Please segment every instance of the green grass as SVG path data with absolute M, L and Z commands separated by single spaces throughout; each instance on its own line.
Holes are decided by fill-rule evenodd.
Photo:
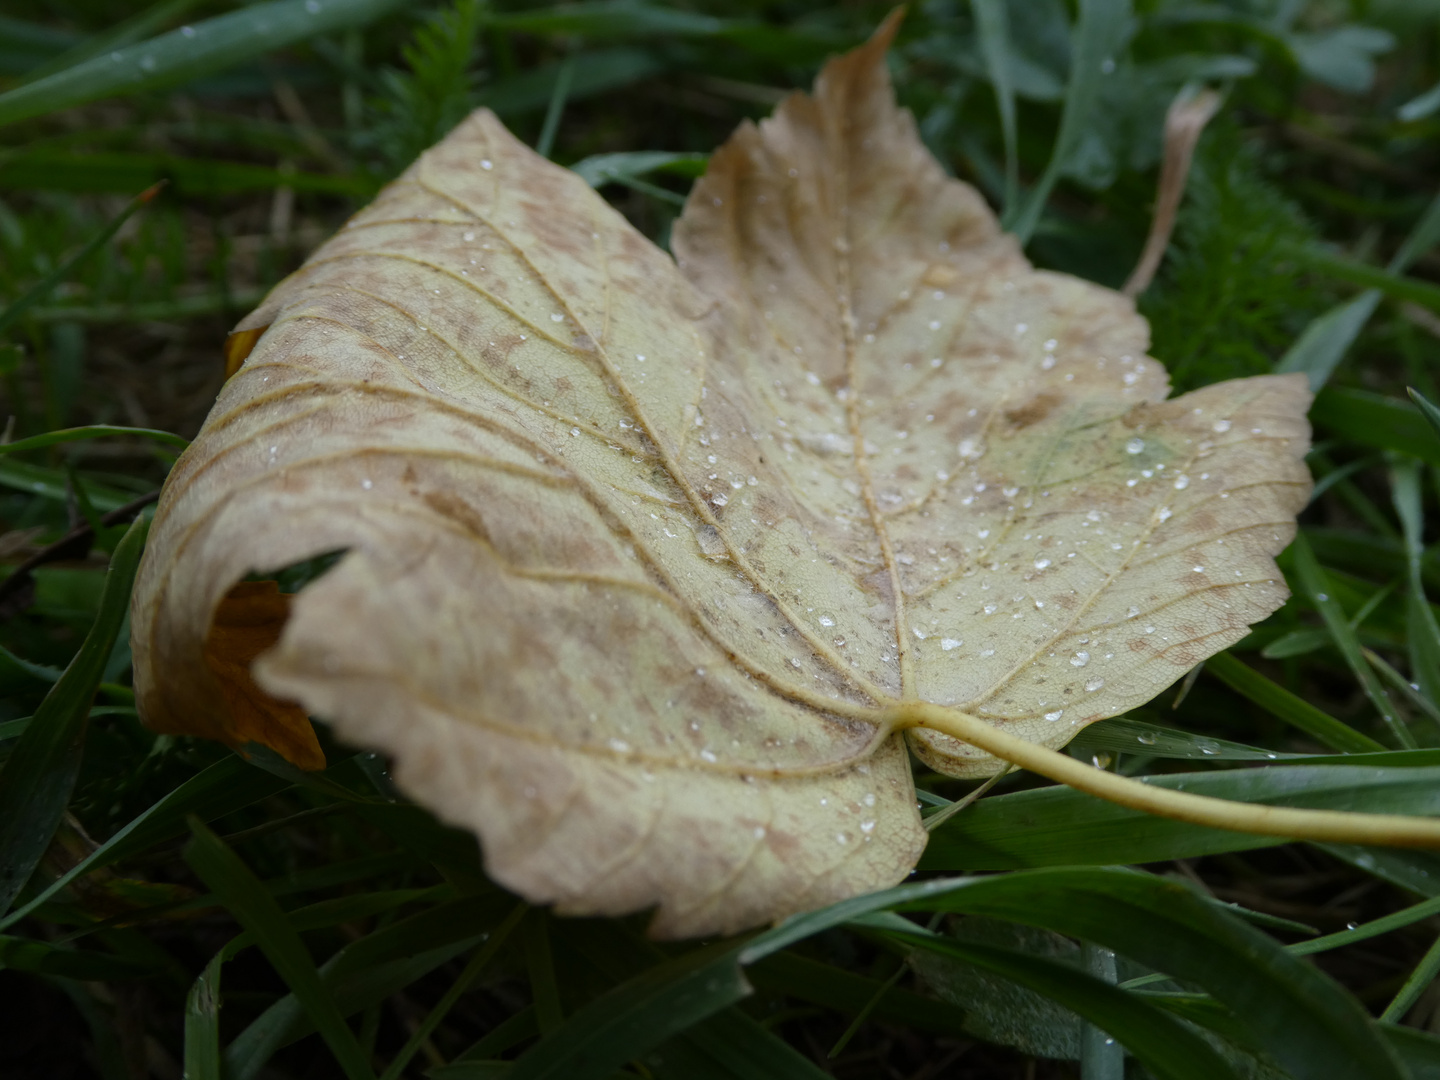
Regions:
M 596 187 L 661 245 L 709 150 L 874 28 L 887 4 L 757 0 L 544 6 L 512 0 L 417 6 L 378 0 L 291 0 L 248 6 L 180 0 L 58 0 L 7 7 L 0 32 L 0 579 L 33 562 L 0 594 L 0 1076 L 372 1078 L 840 1078 L 1433 1077 L 1440 1074 L 1440 854 L 1271 842 L 1142 816 L 1018 773 L 937 826 L 914 881 L 735 940 L 657 945 L 643 938 L 644 919 L 570 920 L 528 907 L 485 877 L 476 841 L 397 796 L 383 760 L 322 735 L 331 767 L 301 775 L 275 758 L 147 732 L 134 712 L 124 611 L 145 524 L 129 525 L 198 427 L 222 380 L 220 346 L 229 327 L 392 175 L 478 103 Z M 1315 389 L 1317 496 L 1301 518 L 1301 540 L 1280 560 L 1296 596 L 1179 694 L 1083 732 L 1071 753 L 1154 784 L 1265 804 L 1440 815 L 1440 329 L 1434 176 L 1440 173 L 1440 16 L 1404 5 L 930 0 L 911 6 L 892 63 L 900 93 L 941 162 L 984 192 L 1041 265 L 1118 286 L 1136 261 L 1150 219 L 1165 104 L 1188 82 L 1210 82 L 1227 100 L 1204 140 L 1169 255 L 1140 304 L 1177 387 L 1277 369 L 1307 372 Z M 941 812 L 975 785 L 921 774 L 927 812 Z M 286 578 L 296 588 L 327 565 L 320 559 Z

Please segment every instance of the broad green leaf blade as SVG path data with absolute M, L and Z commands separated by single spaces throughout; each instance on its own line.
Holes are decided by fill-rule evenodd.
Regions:
M 143 517 L 132 525 L 113 554 L 96 619 L 75 657 L 39 706 L 33 718 L 0 769 L 0 914 L 7 911 L 44 853 L 63 814 L 79 770 L 89 709 L 128 610 L 131 589 L 150 524 Z
M 375 1080 L 370 1065 L 328 989 L 324 985 L 302 940 L 274 899 L 239 857 L 195 817 L 190 820 L 193 838 L 185 857 L 198 876 L 219 896 L 234 917 L 249 932 L 279 974 L 291 988 L 331 1050 L 349 1080 Z
M 398 0 L 276 0 L 270 3 L 256 4 L 89 60 L 58 73 L 0 94 L 0 126 L 103 98 L 173 85 L 196 76 L 212 74 L 229 66 L 312 37 L 362 25 L 396 8 Z
M 1010 869 L 1062 865 L 1137 864 L 1269 846 L 1282 841 L 1203 828 L 1139 814 L 1063 788 L 1048 788 L 985 798 L 934 831 L 920 869 L 941 871 Z M 1254 803 L 1408 814 L 1440 815 L 1440 767 L 1360 767 L 1336 765 L 1276 765 L 1255 769 L 1147 777 L 1150 785 Z
M 924 933 L 917 926 L 914 934 L 890 933 L 897 940 L 980 967 L 1027 987 L 1068 1008 L 1114 1037 L 1155 1076 L 1167 1080 L 1235 1080 L 1236 1074 L 1206 1042 L 1174 1018 L 1138 996 L 1056 961 L 996 947 Z
M 1297 1077 L 1366 1080 L 1405 1075 L 1360 1004 L 1310 964 L 1290 956 L 1269 937 L 1211 905 L 1184 886 L 1152 876 L 1124 871 L 1060 869 L 988 879 L 916 905 L 984 914 L 1043 927 L 1100 944 L 1174 976 L 1198 984 L 1230 1009 L 1254 1039 Z

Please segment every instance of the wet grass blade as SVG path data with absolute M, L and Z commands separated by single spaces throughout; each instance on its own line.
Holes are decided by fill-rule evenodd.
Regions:
M 1008 215 L 1016 212 L 1018 201 L 1018 143 L 1015 98 L 1011 69 L 1008 14 L 1001 0 L 972 0 L 978 39 L 995 98 L 1000 119 L 1005 158 L 1003 211 Z
M 193 839 L 186 851 L 186 861 L 252 937 L 296 997 L 324 1039 L 348 1080 L 374 1080 L 374 1074 L 364 1053 L 319 974 L 299 934 L 274 899 L 245 863 L 196 817 L 190 823 Z
M 172 433 L 155 429 L 108 425 L 90 425 L 83 427 L 62 429 L 0 445 L 0 455 L 26 451 L 65 443 L 102 438 L 129 436 L 144 438 L 182 449 L 189 445 L 189 441 Z
M 1385 750 L 1384 745 L 1328 715 L 1248 666 L 1230 653 L 1224 652 L 1211 657 L 1206 663 L 1205 671 L 1219 679 L 1234 690 L 1288 724 L 1312 736 L 1324 745 L 1341 752 L 1358 753 Z
M 196 5 L 197 0 L 162 0 L 100 33 L 87 38 L 79 44 L 38 67 L 25 72 L 24 82 L 30 82 L 81 63 L 103 52 L 109 52 L 149 37 L 181 16 Z
M 0 95 L 0 126 L 104 98 L 171 86 L 201 75 L 211 75 L 230 66 L 309 38 L 368 23 L 398 6 L 398 0 L 276 0 L 270 3 L 255 4 L 92 59 Z
M 1334 589 L 1302 533 L 1297 535 L 1291 548 L 1295 570 L 1301 586 L 1321 615 L 1334 643 L 1364 691 L 1402 747 L 1413 748 L 1417 745 L 1404 720 L 1395 709 L 1389 694 L 1365 660 L 1357 637 L 1338 601 L 1333 596 Z
M 29 290 L 0 313 L 0 333 L 4 332 L 32 306 L 47 296 L 55 286 L 65 280 L 84 262 L 110 240 L 130 216 L 155 197 L 163 185 L 157 183 L 133 198 L 127 206 L 81 248 L 33 286 Z
M 1130 4 L 1125 0 L 1080 0 L 1078 22 L 1072 37 L 1070 76 L 1058 132 L 1049 162 L 1037 183 L 1019 206 L 1012 220 L 1002 223 L 1025 245 L 1032 236 L 1051 193 L 1081 137 L 1089 125 L 1099 94 L 1101 81 L 1106 73 L 1104 66 L 1114 49 L 1131 17 Z
M 143 518 L 131 526 L 113 554 L 96 619 L 75 657 L 38 707 L 33 718 L 0 769 L 0 914 L 9 908 L 44 853 L 62 817 L 79 770 L 89 710 L 128 609 L 131 587 L 147 535 L 148 521 Z
M 221 997 L 221 979 L 223 966 L 246 944 L 248 935 L 242 935 L 228 943 L 210 960 L 187 994 L 184 1018 L 184 1080 L 225 1080 L 220 1041 L 219 1013 Z

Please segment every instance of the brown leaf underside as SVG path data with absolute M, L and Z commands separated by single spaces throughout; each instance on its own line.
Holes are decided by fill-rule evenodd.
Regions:
M 655 933 L 674 936 L 731 931 L 901 880 L 924 847 L 905 748 L 885 710 L 922 701 L 968 711 L 1036 743 L 1059 747 L 1086 723 L 1138 706 L 1284 601 L 1272 558 L 1289 540 L 1308 489 L 1304 378 L 1271 377 L 1221 384 L 1172 401 L 1133 304 L 1107 289 L 1031 268 L 973 189 L 945 177 L 893 100 L 883 59 L 893 19 L 864 47 L 827 65 L 812 96 L 794 95 L 762 126 L 745 125 L 716 153 L 675 228 L 673 263 L 574 176 L 534 155 L 482 109 L 418 161 L 236 328 L 262 334 L 168 482 L 134 603 L 137 699 L 152 726 L 193 731 L 196 716 L 222 717 L 212 735 L 235 740 L 225 689 L 200 658 L 222 596 L 245 573 L 347 548 L 349 554 L 297 598 L 279 644 L 254 665 L 259 686 L 333 722 L 340 736 L 394 755 L 397 782 L 419 801 L 481 835 L 489 872 L 530 899 L 576 913 L 615 914 L 656 906 Z M 942 734 L 911 731 L 910 747 L 950 775 L 989 775 L 1004 764 Z

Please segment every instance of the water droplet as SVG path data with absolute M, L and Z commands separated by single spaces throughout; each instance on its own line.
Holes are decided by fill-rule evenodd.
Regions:
M 1324 602 L 1329 600 L 1328 594 L 1322 593 L 1315 594 L 1318 601 Z
M 867 834 L 871 833 L 874 829 L 877 821 L 868 819 L 861 822 L 860 827 L 862 833 Z
M 1151 733 L 1145 733 L 1137 736 L 1137 741 L 1143 745 L 1152 746 L 1156 744 L 1156 736 Z
M 493 168 L 493 163 L 488 159 L 482 159 L 480 163 L 482 169 L 488 171 Z
M 371 490 L 373 487 L 373 480 L 366 478 L 361 480 L 361 485 L 364 490 Z
M 967 438 L 958 443 L 958 453 L 961 458 L 967 460 L 977 460 L 983 456 L 986 448 L 982 440 L 975 438 Z
M 1063 709 L 1050 712 L 1044 713 L 1044 719 L 1051 722 L 1058 721 L 1063 715 Z
M 1212 426 L 1212 430 L 1217 433 L 1224 433 L 1231 429 L 1231 421 L 1226 419 L 1222 419 L 1216 421 Z
M 791 666 L 798 670 L 802 668 L 802 662 L 797 658 L 793 657 L 789 659 Z
M 1048 558 L 1042 558 L 1035 561 L 1034 565 L 1037 570 L 1042 570 L 1047 568 L 1052 564 Z
M 1101 689 L 1104 685 L 1104 678 L 1093 678 L 1084 683 L 1084 689 L 1088 692 L 1095 692 Z
M 1144 440 L 1137 437 L 1129 440 L 1125 445 L 1126 452 L 1132 455 L 1137 455 L 1144 451 L 1145 444 Z
M 1176 490 L 1185 490 L 1189 485 L 1190 481 L 1188 476 L 1182 475 L 1177 477 L 1173 485 Z
M 1170 508 L 1166 507 L 1161 507 L 1157 512 L 1157 518 L 1160 522 L 1164 522 L 1174 515 Z
M 823 614 L 818 617 L 818 622 L 820 626 L 828 628 L 832 627 L 836 624 L 834 619 L 831 615 Z
M 616 738 L 611 738 L 608 743 L 611 749 L 618 753 L 624 753 L 630 750 L 629 744 L 623 740 Z
M 763 839 L 766 834 L 766 829 L 762 826 L 756 826 L 753 830 L 753 836 L 757 839 Z
M 1197 565 L 1192 568 L 1193 572 L 1200 573 L 1204 572 L 1206 568 L 1202 565 Z
M 1090 655 L 1087 651 L 1081 650 L 1076 652 L 1070 661 L 1071 665 L 1080 668 L 1086 666 L 1090 659 Z
M 984 605 L 983 610 L 986 615 L 993 615 L 998 609 L 998 605 L 993 602 Z
M 728 497 L 722 493 L 716 493 L 711 499 L 712 504 L 718 507 L 723 507 L 728 504 Z
M 943 637 L 940 642 L 942 650 L 947 651 L 951 651 L 963 645 L 963 640 L 957 638 L 947 637 Z
M 1140 613 L 1140 609 L 1136 606 L 1131 606 L 1127 612 L 1127 618 L 1136 618 Z

